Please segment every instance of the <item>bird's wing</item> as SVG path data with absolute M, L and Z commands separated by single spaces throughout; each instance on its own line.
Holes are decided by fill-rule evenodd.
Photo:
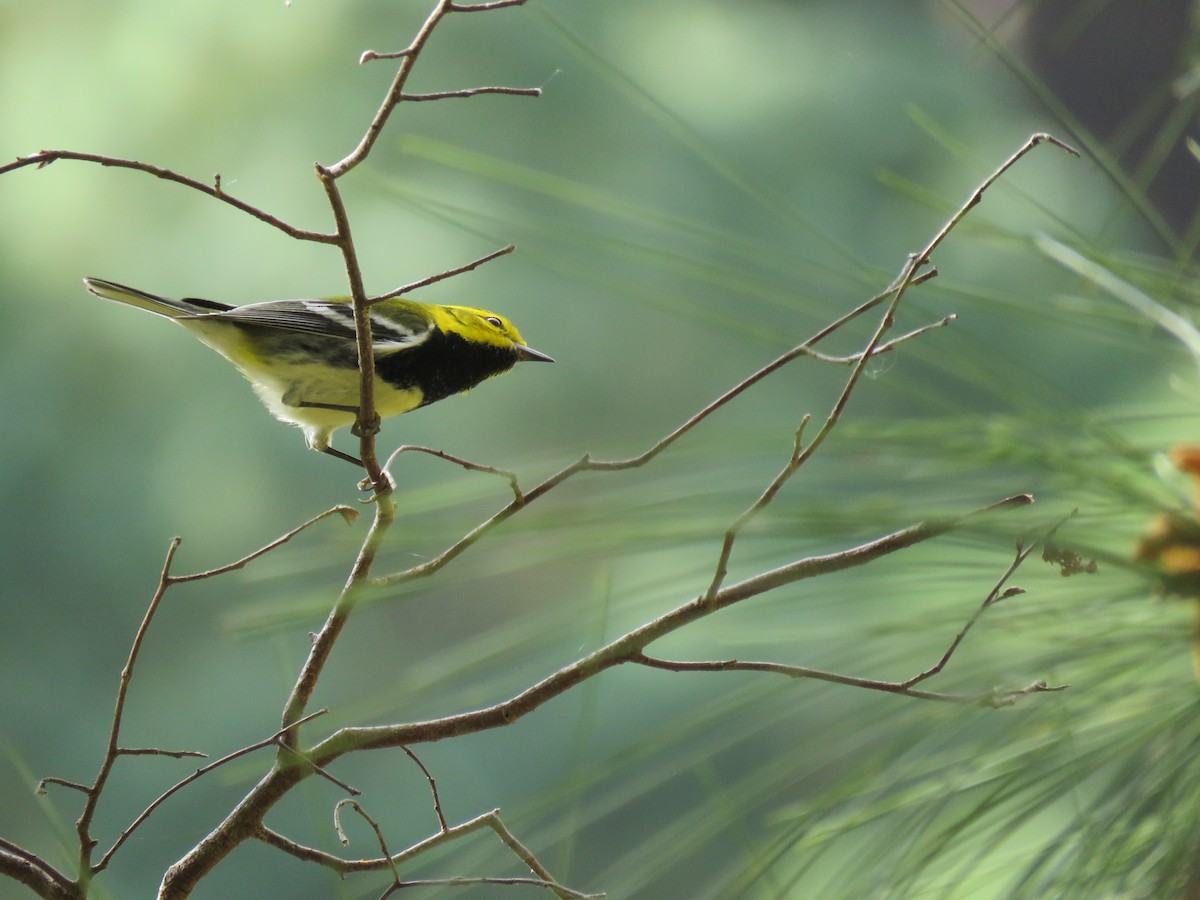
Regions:
M 351 341 L 355 339 L 354 311 L 351 304 L 344 301 L 310 300 L 286 300 L 250 304 L 211 314 L 186 317 L 198 320 L 215 319 L 242 325 L 285 330 Z M 373 342 L 378 350 L 395 349 L 423 342 L 433 327 L 431 321 L 416 311 L 390 305 L 386 316 L 376 311 L 370 313 Z

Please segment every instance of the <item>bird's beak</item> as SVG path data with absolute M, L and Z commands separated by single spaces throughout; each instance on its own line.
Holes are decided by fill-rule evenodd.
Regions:
M 528 347 L 521 345 L 515 345 L 518 353 L 518 361 L 535 361 L 554 362 L 553 358 L 547 355 Z

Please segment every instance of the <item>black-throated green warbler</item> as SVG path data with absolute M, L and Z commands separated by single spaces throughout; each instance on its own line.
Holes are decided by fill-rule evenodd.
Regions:
M 308 447 L 356 462 L 354 458 L 328 446 L 333 432 L 356 421 L 361 396 L 353 311 L 349 298 L 273 301 L 236 307 L 203 299 L 170 299 L 97 278 L 85 277 L 85 285 L 94 295 L 124 303 L 176 321 L 239 368 L 274 416 L 302 428 Z M 464 307 L 431 305 L 398 298 L 378 302 L 369 308 L 375 360 L 375 406 L 380 418 L 402 414 L 471 388 L 490 377 L 504 373 L 520 361 L 553 361 L 550 357 L 526 346 L 519 332 L 507 319 L 485 310 Z

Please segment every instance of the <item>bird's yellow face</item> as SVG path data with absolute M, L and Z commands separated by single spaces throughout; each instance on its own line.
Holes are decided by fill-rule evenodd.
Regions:
M 456 333 L 469 340 L 508 348 L 515 345 L 524 347 L 525 342 L 516 327 L 506 318 L 490 311 L 474 308 L 455 306 L 430 306 L 436 324 L 442 331 Z

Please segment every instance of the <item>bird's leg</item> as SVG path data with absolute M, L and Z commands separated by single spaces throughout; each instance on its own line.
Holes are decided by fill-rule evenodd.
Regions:
M 348 462 L 361 468 L 365 468 L 363 462 L 358 458 L 330 446 L 327 446 L 322 449 L 322 452 L 334 457 Z
M 285 394 L 283 399 L 286 404 L 292 406 L 299 408 L 314 408 L 345 412 L 357 415 L 359 408 L 356 406 L 319 402 L 313 401 L 294 400 Z
M 282 399 L 285 404 L 299 408 L 310 408 L 330 410 L 349 413 L 357 417 L 360 411 L 358 406 L 302 400 L 293 395 L 298 392 L 294 387 L 283 395 Z M 366 432 L 360 429 L 357 419 L 351 429 L 353 435 L 360 438 L 366 434 L 376 434 L 380 429 L 381 417 L 376 413 Z M 334 457 L 348 461 L 357 466 L 365 468 L 361 460 L 327 445 L 322 451 Z
M 350 413 L 357 416 L 361 409 L 356 406 L 310 401 L 293 401 L 285 395 L 284 402 L 299 408 L 310 408 L 325 409 Z M 350 430 L 353 435 L 360 438 L 368 434 L 375 434 L 380 431 L 381 417 L 376 413 L 372 421 L 366 429 L 361 429 L 357 420 Z

